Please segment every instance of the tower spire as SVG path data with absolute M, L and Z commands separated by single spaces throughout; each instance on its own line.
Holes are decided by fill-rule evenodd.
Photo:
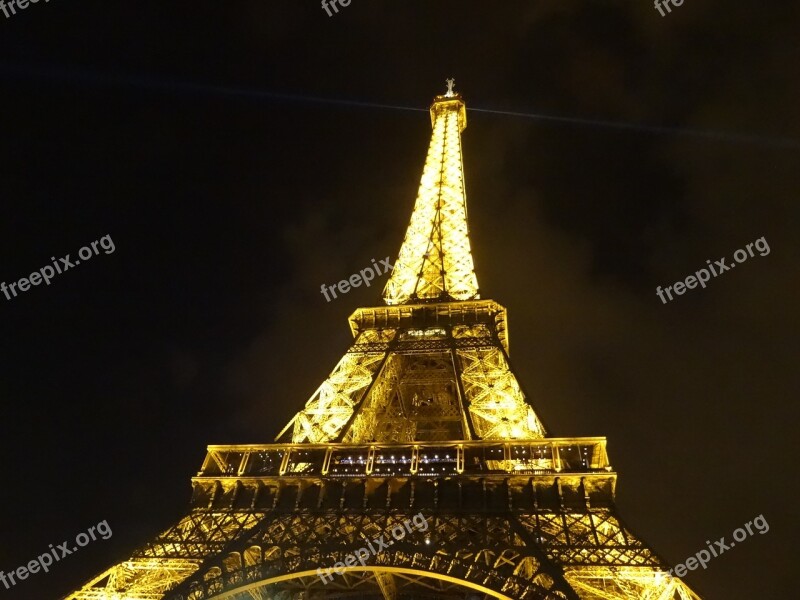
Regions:
M 390 278 L 383 292 L 384 301 L 389 305 L 409 303 L 480 299 L 468 233 L 466 198 L 460 133 L 466 128 L 466 109 L 461 95 L 453 91 L 454 79 L 447 79 L 447 93 L 435 97 L 430 110 L 433 131 L 412 216 Z

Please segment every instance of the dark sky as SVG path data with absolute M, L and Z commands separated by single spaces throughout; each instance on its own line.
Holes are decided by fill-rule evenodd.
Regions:
M 377 303 L 380 287 L 363 287 L 327 304 L 319 290 L 398 250 L 414 199 L 430 134 L 427 106 L 451 76 L 467 101 L 468 125 L 463 137 L 472 243 L 482 295 L 508 306 L 512 361 L 542 420 L 559 436 L 607 435 L 611 460 L 619 474 L 618 505 L 628 524 L 671 563 L 678 563 L 762 513 L 770 526 L 685 579 L 709 600 L 796 597 L 798 332 L 800 188 L 800 5 L 792 1 L 689 0 L 662 18 L 650 2 L 563 0 L 542 2 L 356 1 L 331 18 L 312 0 L 125 2 L 53 0 L 0 19 L 0 280 L 11 283 L 108 234 L 116 247 L 9 301 L 0 295 L 0 448 L 5 464 L 0 493 L 0 569 L 8 572 L 105 519 L 114 536 L 91 544 L 7 591 L 0 586 L 0 599 L 56 599 L 132 551 L 182 516 L 207 443 L 268 443 L 324 379 L 350 343 L 346 317 L 357 307 Z M 663 305 L 654 288 L 671 284 L 763 237 L 771 249 Z M 648 126 L 627 128 L 535 118 L 538 114 Z M 502 110 L 532 115 L 507 116 L 469 109 Z M 392 105 L 404 110 L 361 106 L 352 102 Z

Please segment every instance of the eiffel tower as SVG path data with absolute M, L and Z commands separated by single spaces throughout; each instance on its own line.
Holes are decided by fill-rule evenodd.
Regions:
M 480 296 L 468 234 L 461 137 L 466 124 L 466 105 L 449 80 L 447 93 L 435 97 L 430 110 L 433 131 L 411 220 L 379 306 L 358 308 L 348 320 L 354 341 L 328 377 L 270 445 L 209 446 L 199 473 L 193 479 L 189 514 L 126 560 L 108 569 L 68 596 L 67 600 L 349 599 L 604 599 L 696 600 L 700 597 L 678 578 L 668 575 L 666 563 L 624 525 L 615 507 L 616 474 L 609 463 L 605 437 L 550 438 L 510 365 L 506 308 Z M 407 524 L 412 515 L 422 515 L 427 525 L 413 531 Z M 390 543 L 376 551 L 370 542 L 393 531 Z M 369 558 L 356 562 L 352 554 L 370 544 Z M 401 539 L 393 533 L 406 522 L 407 534 Z

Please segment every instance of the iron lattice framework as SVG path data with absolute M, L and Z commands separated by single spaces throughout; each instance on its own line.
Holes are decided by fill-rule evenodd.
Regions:
M 412 217 L 391 276 L 382 295 L 386 303 L 392 305 L 419 300 L 464 300 L 478 298 L 478 286 L 469 243 L 460 133 L 466 126 L 466 109 L 459 96 L 438 96 L 431 109 L 433 132 Z
M 466 127 L 466 108 L 451 86 L 447 94 L 435 98 L 431 110 L 433 133 L 411 221 L 383 296 L 384 306 L 357 309 L 349 319 L 354 342 L 329 376 L 271 444 L 252 446 L 210 446 L 200 471 L 194 479 L 189 515 L 145 546 L 68 596 L 68 600 L 369 599 L 435 598 L 440 599 L 699 600 L 683 582 L 666 574 L 667 565 L 622 523 L 614 505 L 616 478 L 608 459 L 605 438 L 549 438 L 510 366 L 505 307 L 480 297 L 469 243 L 460 133 Z M 421 513 L 429 525 L 370 557 L 363 565 L 345 558 L 410 517 Z M 343 562 L 342 574 L 324 585 L 317 571 Z

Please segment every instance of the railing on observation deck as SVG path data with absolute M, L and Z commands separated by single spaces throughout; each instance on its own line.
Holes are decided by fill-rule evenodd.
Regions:
M 463 474 L 477 476 L 489 474 L 541 474 L 606 472 L 611 470 L 607 455 L 605 438 L 548 438 L 533 440 L 487 441 L 350 444 L 287 444 L 210 446 L 198 477 L 298 477 L 319 476 L 348 478 L 369 476 L 378 477 L 403 477 L 408 476 L 437 477 Z

